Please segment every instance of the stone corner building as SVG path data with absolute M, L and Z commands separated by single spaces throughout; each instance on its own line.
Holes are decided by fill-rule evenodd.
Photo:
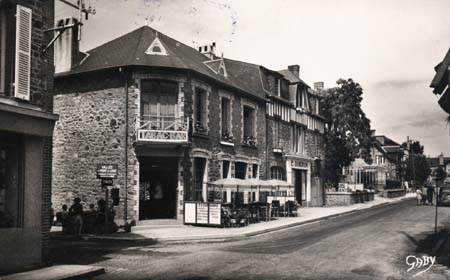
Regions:
M 144 26 L 79 56 L 80 61 L 72 56 L 78 53 L 76 44 L 69 46 L 74 49 L 55 63 L 60 71 L 55 77 L 55 111 L 61 116 L 56 125 L 54 144 L 53 202 L 57 208 L 78 196 L 87 205 L 103 197 L 100 182 L 96 177 L 96 165 L 100 163 L 118 163 L 119 174 L 112 187 L 118 189 L 120 202 L 116 209 L 116 223 L 149 219 L 183 218 L 183 201 L 208 201 L 207 186 L 209 182 L 229 177 L 291 180 L 295 176 L 304 203 L 311 201 L 311 190 L 314 158 L 323 157 L 323 121 L 319 114 L 318 102 L 310 109 L 310 101 L 315 99 L 311 89 L 301 82 L 288 80 L 280 73 L 257 65 L 214 56 L 215 44 L 193 49 L 149 27 Z M 231 194 L 223 193 L 223 202 L 231 202 Z M 274 130 L 272 122 L 279 122 L 285 127 Z M 294 169 L 304 170 L 303 175 L 292 175 Z M 251 201 L 251 195 L 244 193 L 244 201 Z M 316 150 L 310 153 L 304 148 L 314 146 Z
M 43 31 L 53 27 L 54 15 L 54 3 L 50 1 L 2 0 L 0 4 L 0 253 L 0 275 L 40 267 L 47 264 L 49 255 L 48 241 L 49 237 L 51 200 L 52 137 L 53 129 L 57 116 L 52 113 L 53 69 L 53 51 L 42 52 L 47 43 Z

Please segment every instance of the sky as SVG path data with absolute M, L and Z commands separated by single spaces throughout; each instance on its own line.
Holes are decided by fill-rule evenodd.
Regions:
M 378 135 L 385 135 L 400 143 L 406 141 L 407 136 L 422 143 L 425 147 L 425 155 L 436 156 L 442 152 L 450 157 L 450 127 L 446 122 L 447 114 L 437 105 L 438 97 L 433 94 L 429 85 L 435 73 L 434 68 L 444 57 L 450 46 L 450 0 L 444 0 L 142 0 L 85 0 L 86 4 L 95 7 L 96 13 L 83 22 L 81 50 L 86 51 L 138 28 L 146 24 L 167 35 L 192 47 L 196 47 L 216 42 L 218 55 L 223 53 L 225 57 L 262 65 L 273 70 L 286 69 L 288 65 L 300 64 L 300 77 L 310 85 L 318 81 L 324 81 L 326 87 L 334 87 L 338 78 L 351 78 L 360 83 L 364 90 L 362 106 Z M 56 0 L 55 19 L 77 15 L 74 9 Z

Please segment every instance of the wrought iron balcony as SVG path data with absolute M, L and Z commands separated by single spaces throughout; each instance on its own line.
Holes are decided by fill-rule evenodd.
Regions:
M 188 142 L 188 135 L 189 123 L 187 118 L 165 117 L 141 116 L 140 124 L 137 133 L 137 140 L 143 142 L 149 142 L 172 143 L 181 143 Z

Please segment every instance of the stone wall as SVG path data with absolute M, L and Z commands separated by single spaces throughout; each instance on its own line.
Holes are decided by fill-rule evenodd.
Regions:
M 53 144 L 54 148 L 53 169 L 53 194 L 52 198 L 54 207 L 59 212 L 63 204 L 70 206 L 75 197 L 80 197 L 85 208 L 92 204 L 96 204 L 97 200 L 105 197 L 100 180 L 96 178 L 96 165 L 102 163 L 111 163 L 118 164 L 118 177 L 114 181 L 113 188 L 120 188 L 120 204 L 116 209 L 116 221 L 119 225 L 124 223 L 124 198 L 128 197 L 127 202 L 128 206 L 127 215 L 129 220 L 136 219 L 136 208 L 137 198 L 135 172 L 138 163 L 133 146 L 135 134 L 135 121 L 137 106 L 135 101 L 137 97 L 134 90 L 135 84 L 128 82 L 129 127 L 128 132 L 128 178 L 127 187 L 129 193 L 125 194 L 125 148 L 125 123 L 125 79 L 103 76 L 78 77 L 76 85 L 69 79 L 57 84 L 58 95 L 54 96 L 55 112 L 61 116 L 55 127 Z

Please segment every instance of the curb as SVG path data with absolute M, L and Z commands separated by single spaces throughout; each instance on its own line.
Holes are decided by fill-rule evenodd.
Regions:
M 198 243 L 219 243 L 237 241 L 264 234 L 278 231 L 290 228 L 313 223 L 330 219 L 342 216 L 354 214 L 360 212 L 392 205 L 402 201 L 416 199 L 413 197 L 406 197 L 396 201 L 385 202 L 365 208 L 357 209 L 312 219 L 279 226 L 246 233 L 241 233 L 233 235 L 211 236 L 195 236 L 187 237 L 182 239 L 178 238 L 169 238 L 165 239 L 151 238 L 145 238 L 141 237 L 137 238 L 133 237 L 109 236 L 84 236 L 82 239 L 86 242 L 91 240 L 108 242 L 109 241 L 145 243 L 152 243 L 148 245 L 163 244 L 168 244 L 166 245 L 175 244 Z
M 86 279 L 94 277 L 105 273 L 105 269 L 103 267 L 93 266 L 85 266 L 85 268 L 79 271 L 66 272 L 54 271 L 62 268 L 59 267 L 72 267 L 72 265 L 57 265 L 55 266 L 45 267 L 41 269 L 23 272 L 7 275 L 0 277 L 1 280 L 40 280 L 44 279 L 51 280 L 65 280 Z

